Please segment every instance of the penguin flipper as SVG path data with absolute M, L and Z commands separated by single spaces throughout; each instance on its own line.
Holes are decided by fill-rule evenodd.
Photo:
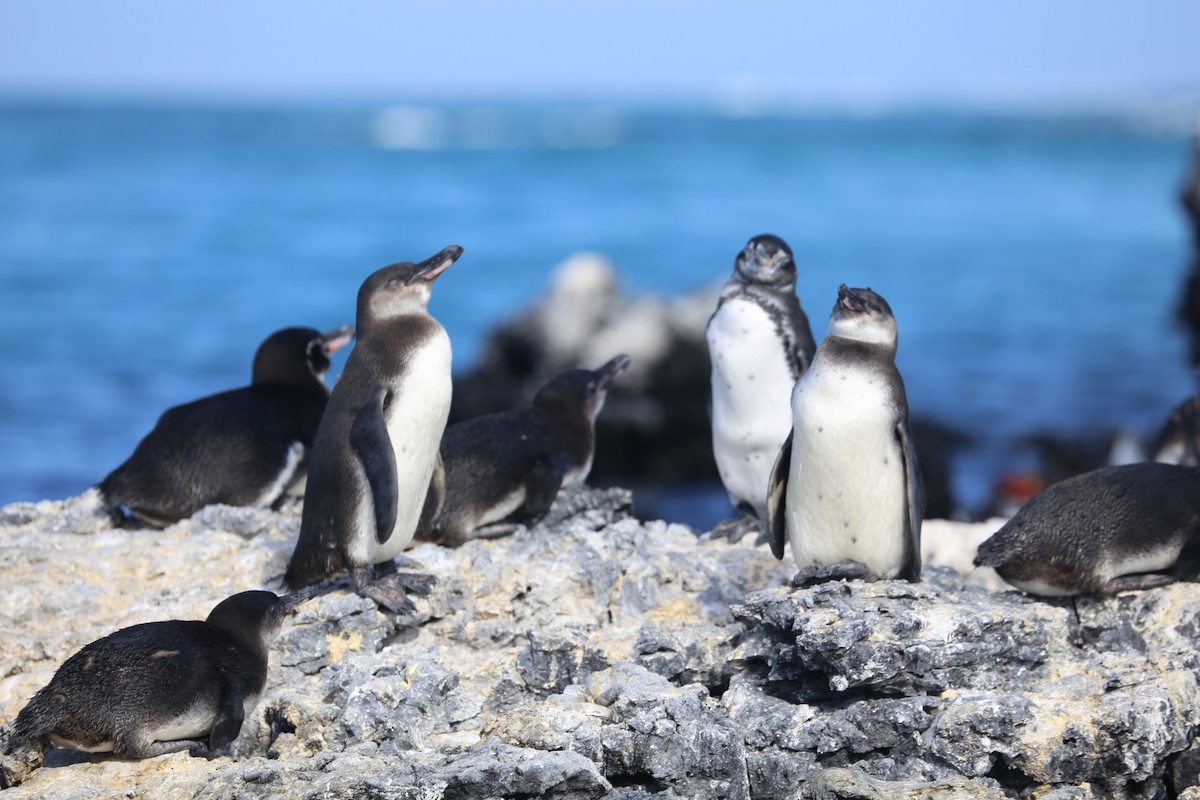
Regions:
M 767 529 L 771 551 L 776 558 L 782 560 L 784 556 L 784 548 L 786 541 L 786 505 L 787 485 L 789 480 L 794 431 L 790 431 L 776 459 L 769 481 L 767 499 Z
M 908 421 L 904 419 L 897 426 L 896 433 L 906 472 L 905 476 L 906 496 L 905 500 L 906 510 L 904 522 L 905 552 L 904 561 L 899 576 L 911 582 L 920 581 L 921 565 L 921 553 L 920 536 L 925 504 L 925 496 L 923 483 Z
M 350 431 L 350 444 L 362 464 L 371 491 L 376 521 L 376 539 L 381 545 L 389 539 L 396 524 L 398 499 L 398 481 L 395 457 L 383 414 L 388 391 L 381 387 L 374 392 L 370 399 L 357 415 Z
M 567 458 L 558 456 L 543 456 L 534 466 L 526 480 L 526 497 L 524 505 L 524 514 L 531 521 L 538 521 L 548 512 L 561 486 L 568 468 Z
M 210 733 L 208 746 L 210 753 L 214 753 L 228 746 L 237 738 L 244 720 L 244 699 L 242 691 L 236 688 L 232 688 L 223 695 Z

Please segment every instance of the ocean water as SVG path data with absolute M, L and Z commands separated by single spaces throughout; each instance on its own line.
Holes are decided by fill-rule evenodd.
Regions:
M 964 503 L 980 502 L 995 475 L 1029 460 L 1020 438 L 1044 430 L 1070 436 L 1122 429 L 1150 438 L 1172 406 L 1196 390 L 1183 336 L 1172 315 L 1191 251 L 1178 197 L 1194 148 L 1187 131 L 1135 113 L 1075 115 L 900 111 L 868 117 L 819 113 L 743 118 L 708 110 L 570 106 L 426 107 L 186 107 L 26 101 L 0 101 L 0 336 L 6 347 L 0 395 L 0 503 L 70 496 L 93 484 L 124 459 L 166 407 L 248 382 L 251 354 L 267 333 L 290 324 L 326 328 L 353 321 L 355 292 L 365 275 L 391 262 L 424 258 L 453 242 L 466 254 L 437 284 L 432 309 L 452 335 L 457 368 L 469 367 L 487 330 L 543 292 L 554 265 L 579 250 L 597 251 L 614 260 L 629 291 L 673 294 L 724 280 L 744 240 L 766 230 L 786 237 L 798 257 L 800 297 L 820 337 L 839 283 L 872 286 L 892 304 L 901 331 L 899 361 L 914 412 L 963 430 L 975 440 L 955 475 Z

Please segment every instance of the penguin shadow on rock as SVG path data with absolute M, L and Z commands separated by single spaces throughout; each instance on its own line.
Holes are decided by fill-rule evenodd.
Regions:
M 976 567 L 992 567 L 1006 582 L 1027 593 L 1048 597 L 1072 597 L 1085 594 L 1111 594 L 1128 590 L 1153 588 L 1184 580 L 1196 581 L 1200 576 L 1200 468 L 1160 463 L 1140 463 L 1099 469 L 1052 484 L 1027 502 L 1005 525 L 979 546 L 974 563 Z
M 429 528 L 441 508 L 445 477 L 439 451 L 451 400 L 451 345 L 446 331 L 427 310 L 434 281 L 462 255 L 462 248 L 454 245 L 419 263 L 403 262 L 379 269 L 365 280 L 358 291 L 356 319 L 357 342 L 330 397 L 315 436 L 299 536 L 287 567 L 285 582 L 292 590 L 314 584 L 345 569 L 355 591 L 395 614 L 410 614 L 416 609 L 406 592 L 429 593 L 435 581 L 432 575 L 399 571 L 395 560 L 412 541 L 419 527 Z
M 799 571 L 792 581 L 797 586 L 838 578 L 902 578 L 916 583 L 921 575 L 920 535 L 924 509 L 924 490 L 910 431 L 905 386 L 895 363 L 898 341 L 897 323 L 887 301 L 869 288 L 849 288 L 843 283 L 829 319 L 827 335 L 791 394 L 791 430 L 779 451 L 770 478 L 767 499 L 767 518 L 772 553 L 781 560 L 788 543 Z
M 246 591 L 227 598 L 213 608 L 206 620 L 174 620 L 145 623 L 124 628 L 88 644 L 64 662 L 47 685 L 38 691 L 18 715 L 12 730 L 41 756 L 53 745 L 90 754 L 110 753 L 121 759 L 141 759 L 186 750 L 210 757 L 220 754 L 237 738 L 246 716 L 254 710 L 266 684 L 269 648 L 287 615 L 318 592 L 313 587 L 280 597 L 269 591 Z
M 323 379 L 330 367 L 330 355 L 351 341 L 355 329 L 345 326 L 323 334 L 311 328 L 287 328 L 271 334 L 254 353 L 251 386 L 220 393 L 168 409 L 125 462 L 110 473 L 97 487 L 102 501 L 116 524 L 164 526 L 186 518 L 209 504 L 220 503 L 235 506 L 276 507 L 290 494 L 304 494 L 307 457 L 330 393 Z
M 812 362 L 816 349 L 810 325 L 796 294 L 797 273 L 792 251 L 784 240 L 769 233 L 753 237 L 736 257 L 732 275 L 722 289 L 716 308 L 707 323 L 705 333 L 711 364 L 710 416 L 713 452 L 720 479 L 740 516 L 717 524 L 710 536 L 737 541 L 750 532 L 758 532 L 760 540 L 766 540 L 767 489 L 774 460 L 792 429 L 791 397 L 793 388 Z
M 538 391 L 528 408 L 484 415 L 447 427 L 439 449 L 445 472 L 445 492 L 443 505 L 432 530 L 421 530 L 417 538 L 454 548 L 473 538 L 493 538 L 515 532 L 521 522 L 533 523 L 545 516 L 560 489 L 582 485 L 590 473 L 595 450 L 595 421 L 602 408 L 611 384 L 630 364 L 629 356 L 618 355 L 596 370 L 572 369 L 559 373 Z

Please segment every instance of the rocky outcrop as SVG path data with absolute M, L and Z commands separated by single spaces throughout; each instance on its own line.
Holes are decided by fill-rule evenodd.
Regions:
M 1113 597 L 1049 603 L 1000 589 L 990 571 L 961 574 L 948 566 L 928 566 L 924 582 L 830 583 L 793 591 L 790 568 L 761 547 L 704 540 L 684 526 L 631 518 L 627 491 L 612 489 L 564 493 L 544 522 L 503 539 L 470 542 L 455 551 L 424 543 L 408 553 L 440 580 L 412 618 L 398 619 L 339 586 L 302 606 L 275 641 L 266 692 L 228 755 L 209 760 L 178 754 L 129 763 L 53 750 L 41 768 L 0 729 L 0 776 L 16 785 L 5 797 L 388 798 L 584 797 L 605 798 L 1163 798 L 1179 796 L 1200 778 L 1200 646 L 1197 642 L 1200 585 L 1185 584 Z M 8 722 L 69 654 L 116 628 L 154 619 L 203 618 L 214 603 L 237 590 L 277 586 L 300 523 L 297 506 L 272 511 L 211 507 L 165 531 L 116 531 L 86 497 L 0 508 L 0 628 L 0 720 Z M 929 522 L 925 533 L 927 561 L 967 567 L 975 544 L 998 526 Z

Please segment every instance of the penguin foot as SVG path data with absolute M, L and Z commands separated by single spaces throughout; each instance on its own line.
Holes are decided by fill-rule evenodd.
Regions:
M 864 564 L 850 560 L 846 560 L 827 565 L 810 565 L 799 570 L 790 581 L 792 588 L 803 588 L 834 580 L 861 580 L 865 582 L 876 582 L 880 577 Z
M 755 546 L 765 543 L 769 537 L 766 528 L 763 522 L 748 514 L 741 514 L 737 518 L 719 521 L 704 538 L 709 540 L 726 539 L 730 543 L 737 543 L 751 532 L 756 534 Z
M 155 741 L 144 744 L 132 744 L 118 745 L 114 750 L 113 755 L 119 759 L 137 760 L 156 757 L 167 754 L 185 751 L 189 751 L 193 756 L 206 757 L 210 754 L 206 744 L 200 741 L 192 740 L 174 740 L 172 741 Z
M 1104 584 L 1099 591 L 1104 594 L 1114 594 L 1118 592 L 1134 590 L 1143 590 L 1165 586 L 1176 582 L 1176 578 L 1162 573 L 1139 573 L 1115 577 Z
M 522 528 L 522 524 L 516 523 L 510 523 L 498 522 L 476 528 L 471 534 L 471 538 L 486 539 L 493 539 L 511 535 Z
M 400 616 L 407 616 L 416 612 L 416 605 L 408 598 L 403 588 L 391 580 L 392 576 L 388 576 L 383 579 L 366 585 L 358 589 L 357 593 L 374 601 L 384 610 Z

